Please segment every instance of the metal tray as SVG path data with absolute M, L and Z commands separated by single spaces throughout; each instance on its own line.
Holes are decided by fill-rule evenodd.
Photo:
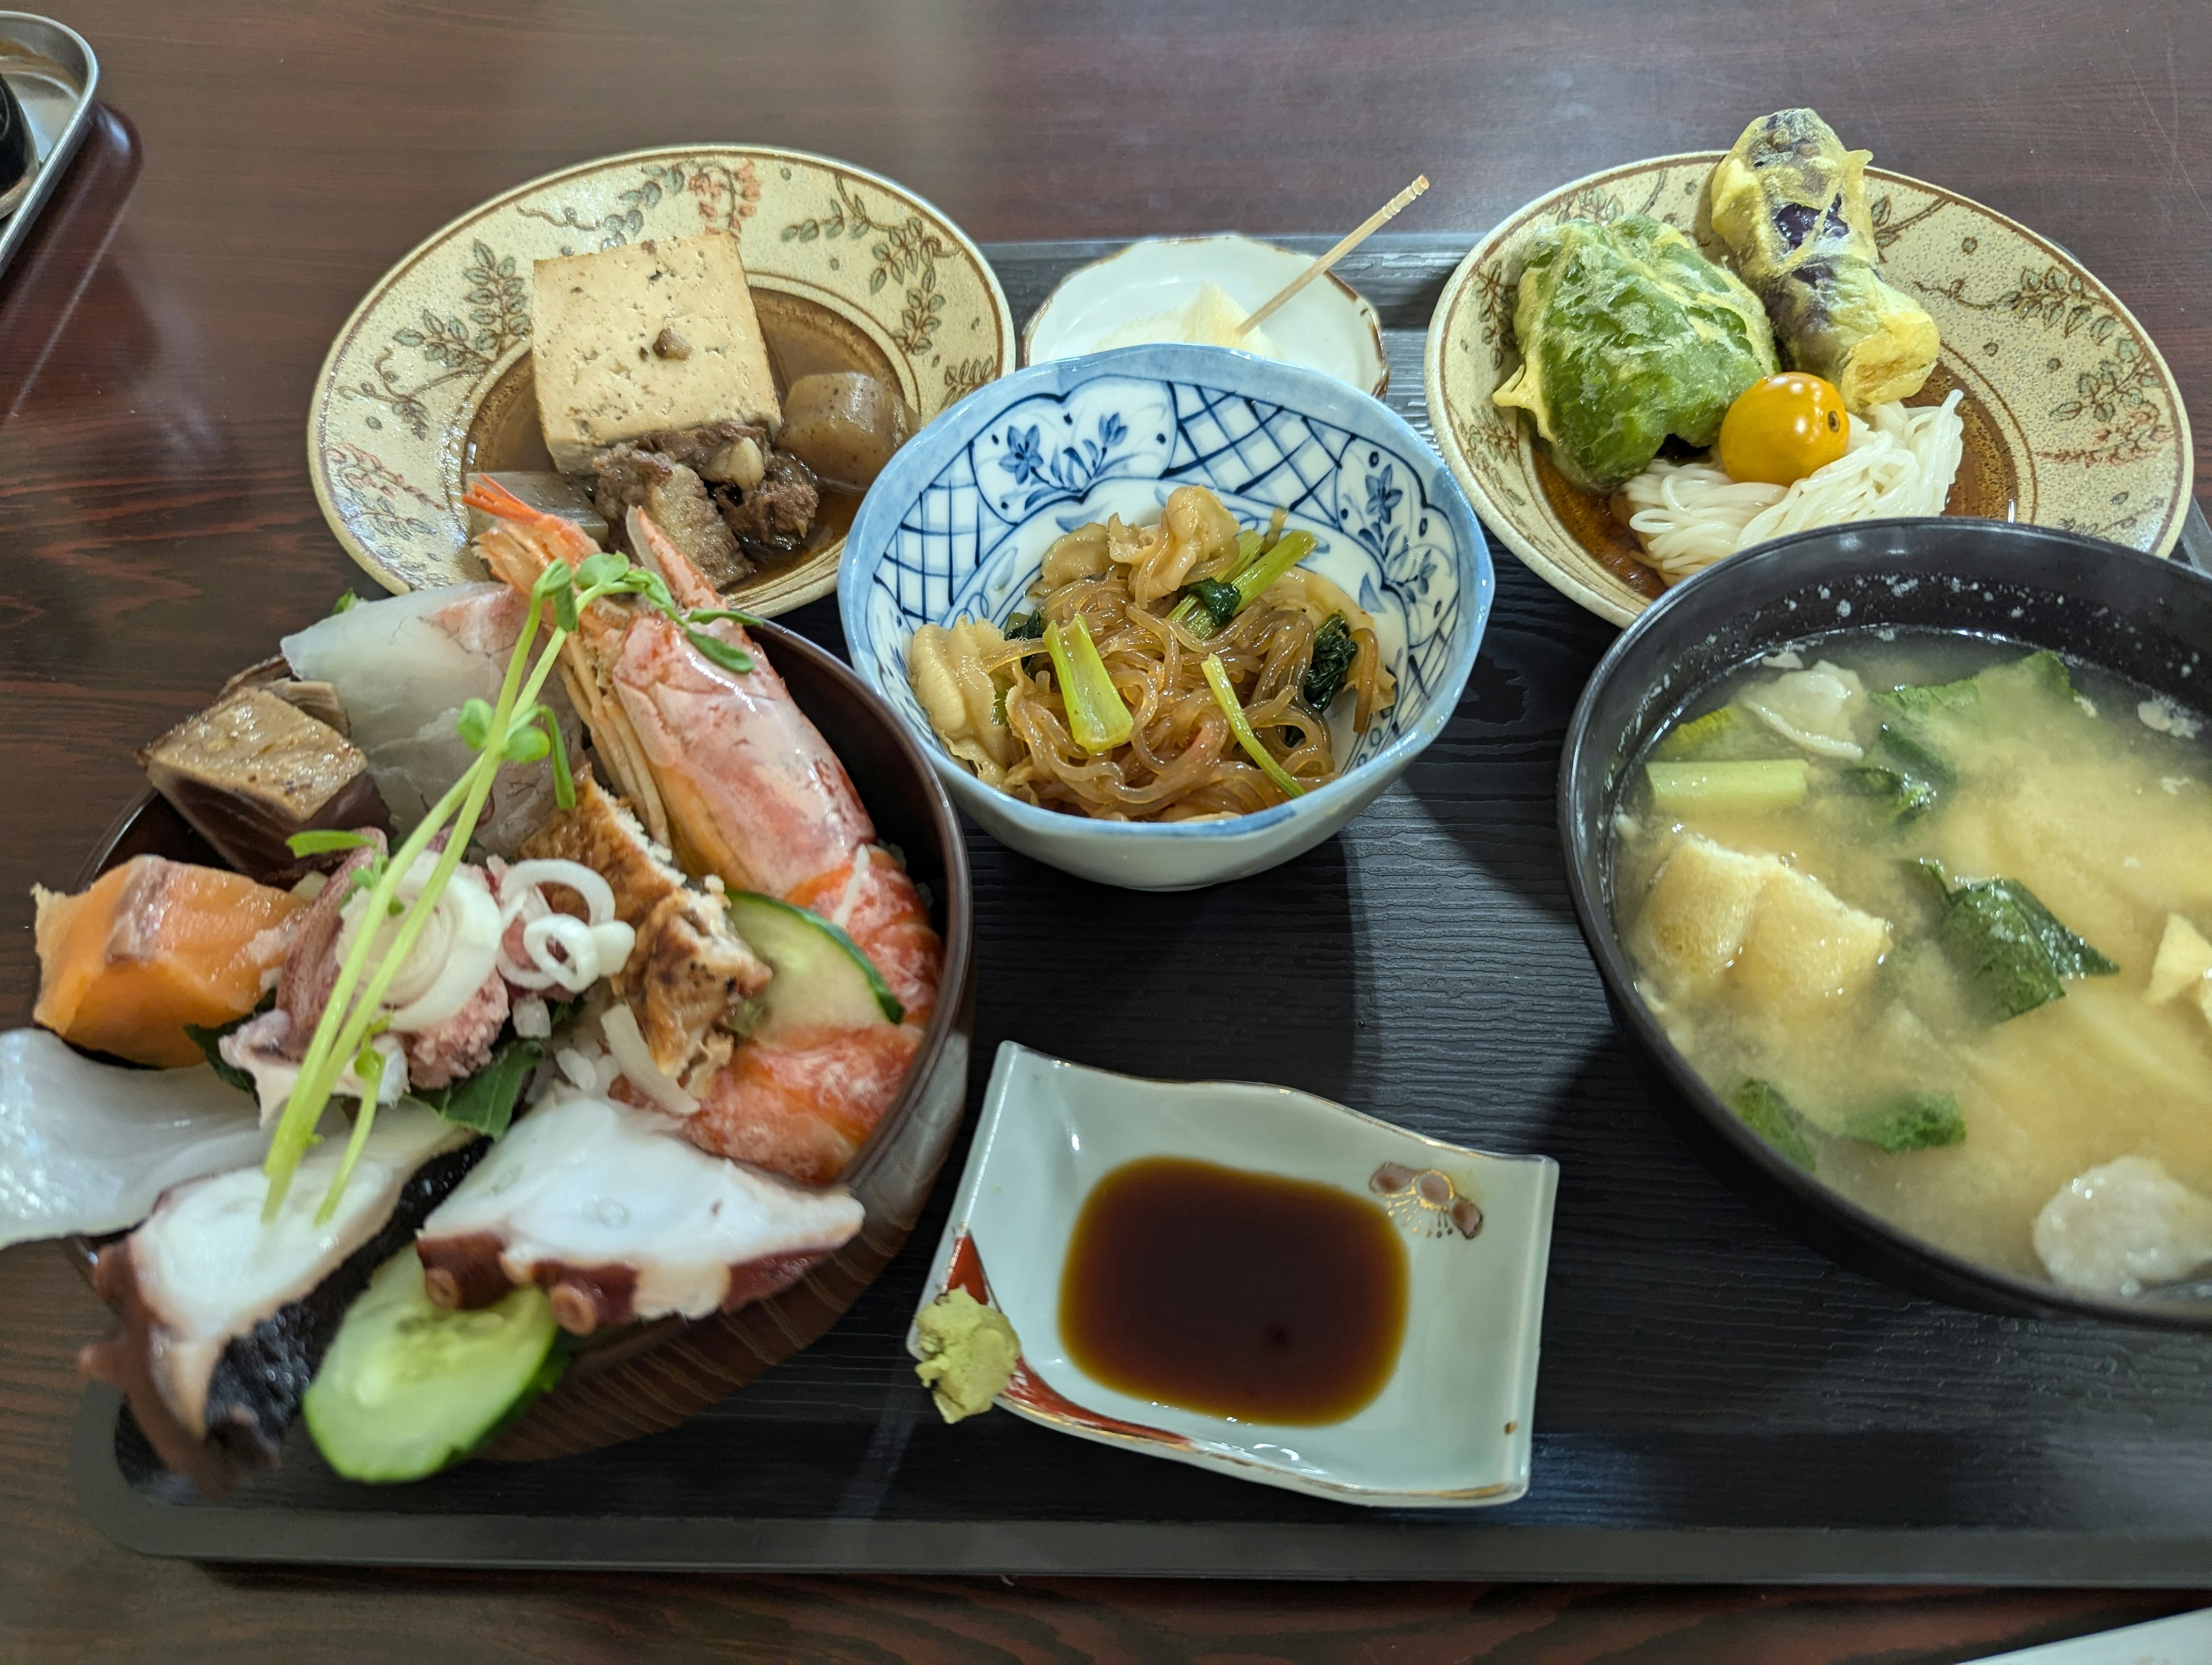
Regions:
M 72 29 L 52 20 L 26 12 L 0 10 L 0 71 L 22 106 L 38 156 L 27 192 L 14 211 L 0 221 L 0 272 L 5 272 L 49 199 L 82 139 L 93 112 L 99 78 L 99 62 L 87 41 Z
M 217 1561 L 1297 1577 L 2191 1585 L 2212 1567 L 2212 1386 L 2201 1337 L 1983 1316 L 1902 1296 L 1823 1260 L 1722 1188 L 1642 1092 L 1571 917 L 1553 813 L 1559 750 L 1573 700 L 1614 632 L 1505 557 L 1482 655 L 1452 725 L 1400 783 L 1336 840 L 1276 872 L 1195 896 L 1145 896 L 1087 886 L 970 834 L 981 963 L 973 1096 L 1001 1038 L 1145 1076 L 1260 1078 L 1299 1085 L 1442 1138 L 1561 1162 L 1529 1497 L 1480 1516 L 1360 1510 L 1075 1441 L 1005 1415 L 941 1426 L 901 1347 L 963 1148 L 902 1256 L 823 1341 L 684 1428 L 629 1446 L 549 1464 L 466 1466 L 416 1486 L 380 1491 L 337 1482 L 296 1436 L 282 1468 L 212 1504 L 160 1469 L 110 1394 L 87 1395 L 73 1453 L 80 1498 L 102 1530 L 139 1550 Z M 1346 272 L 1383 314 L 1395 407 L 1421 426 L 1420 345 L 1435 294 L 1472 239 L 1379 237 Z M 1022 317 L 1061 271 L 1113 244 L 1024 244 L 987 250 Z M 781 622 L 837 646 L 835 611 L 822 602 Z

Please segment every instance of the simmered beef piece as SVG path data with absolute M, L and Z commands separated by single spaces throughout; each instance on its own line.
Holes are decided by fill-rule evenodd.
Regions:
M 628 508 L 641 506 L 717 589 L 727 589 L 751 574 L 754 565 L 740 552 L 731 528 L 725 525 L 702 478 L 693 467 L 638 444 L 626 442 L 612 447 L 597 460 L 594 504 L 611 529 L 623 526 Z
M 806 544 L 820 501 L 815 475 L 799 460 L 775 448 L 763 428 L 726 421 L 655 433 L 611 447 L 596 459 L 594 504 L 619 547 L 628 547 L 623 520 L 629 507 L 643 507 L 718 589 L 726 590 L 753 573 L 756 561 L 788 555 Z
M 759 459 L 770 443 L 767 429 L 726 420 L 688 428 L 661 431 L 647 435 L 634 442 L 637 447 L 690 468 L 711 483 L 745 485 L 758 478 Z M 754 447 L 750 468 L 744 453 L 737 442 L 750 440 Z
M 802 546 L 809 536 L 819 504 L 819 489 L 812 474 L 797 458 L 770 449 L 763 453 L 764 472 L 760 483 L 740 494 L 725 488 L 716 493 L 723 518 L 742 547 L 757 555 L 789 553 Z

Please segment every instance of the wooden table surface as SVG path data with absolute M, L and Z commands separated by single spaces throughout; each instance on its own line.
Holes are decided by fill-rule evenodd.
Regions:
M 618 8 L 573 0 L 54 3 L 103 57 L 110 108 L 47 223 L 0 290 L 0 1022 L 27 1020 L 34 986 L 27 886 L 67 883 L 94 836 L 139 788 L 131 754 L 354 579 L 314 505 L 301 444 L 308 389 L 330 339 L 369 283 L 432 228 L 512 182 L 601 153 L 684 140 L 758 140 L 841 155 L 917 188 L 982 240 L 1189 231 L 1334 231 L 1423 171 L 1434 185 L 1400 228 L 1474 233 L 1554 183 L 1625 159 L 1728 143 L 1753 114 L 1809 102 L 1885 166 L 1946 183 L 2064 243 L 2116 290 L 2164 349 L 2191 404 L 2211 414 L 2212 9 L 2199 0 L 2021 0 L 1967 9 L 1889 0 L 1771 9 L 1736 0 L 1422 0 L 1422 3 L 830 0 L 754 6 L 699 0 Z M 12 1660 L 386 1656 L 419 1661 L 707 1656 L 805 1660 L 1953 1661 L 2204 1603 L 2188 1593 L 1233 1586 L 945 1580 L 266 1573 L 145 1560 L 110 1546 L 77 1513 L 65 1469 L 77 1350 L 106 1317 L 52 1248 L 32 1244 L 0 1255 L 0 1657 Z

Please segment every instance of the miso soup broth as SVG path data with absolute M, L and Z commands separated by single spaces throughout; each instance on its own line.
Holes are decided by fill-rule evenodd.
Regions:
M 1644 998 L 1697 1071 L 1769 1145 L 1846 1196 L 1929 1243 L 1994 1267 L 2091 1293 L 2128 1296 L 2212 1268 L 2212 733 L 2203 717 L 2094 668 L 2013 645 L 1952 634 L 1841 632 L 1745 667 L 1705 692 L 1664 730 L 1632 772 L 1613 828 L 1613 908 Z

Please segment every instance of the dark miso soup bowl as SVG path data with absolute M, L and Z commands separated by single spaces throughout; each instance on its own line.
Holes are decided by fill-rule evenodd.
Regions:
M 541 1460 L 611 1445 L 678 1425 L 813 1342 L 846 1311 L 896 1255 L 914 1226 L 964 1114 L 975 1000 L 974 912 L 964 841 L 949 798 L 908 728 L 842 659 L 797 634 L 770 624 L 750 627 L 797 702 L 843 763 L 884 842 L 901 850 L 945 945 L 939 996 L 902 1090 L 841 1177 L 866 1210 L 860 1234 L 792 1286 L 764 1301 L 692 1322 L 673 1317 L 599 1333 L 584 1342 L 563 1379 L 480 1455 L 493 1460 Z M 79 876 L 80 889 L 105 870 L 144 853 L 219 866 L 222 863 L 165 800 L 149 792 L 111 828 Z M 77 1255 L 87 1267 L 95 1246 L 76 1239 Z M 305 1431 L 295 1428 L 287 1451 L 295 1452 Z
M 1656 733 L 1714 680 L 1757 658 L 1837 633 L 1882 627 L 1955 632 L 2062 653 L 2136 682 L 2200 712 L 2212 703 L 2212 580 L 2185 566 L 2076 534 L 2017 524 L 1945 518 L 1872 523 L 1804 532 L 1718 563 L 1668 593 L 1626 629 L 1592 675 L 1568 728 L 1559 787 L 1559 816 L 1573 904 L 1614 1015 L 1651 1089 L 1717 1169 L 1762 1211 L 1835 1260 L 1908 1291 L 1972 1309 L 2032 1317 L 2075 1314 L 2151 1327 L 2212 1329 L 2212 1280 L 2133 1300 L 2080 1295 L 1973 1262 L 1931 1246 L 1844 1198 L 1780 1157 L 1732 1114 L 1674 1047 L 1636 990 L 1634 968 L 1613 923 L 1611 823 L 1630 767 Z

